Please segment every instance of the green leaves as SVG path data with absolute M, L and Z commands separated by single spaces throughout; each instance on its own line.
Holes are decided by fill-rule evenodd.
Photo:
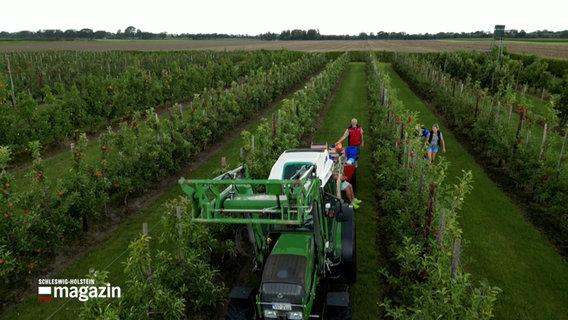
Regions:
M 125 263 L 124 274 L 128 277 L 120 300 L 106 301 L 99 301 L 85 305 L 81 314 L 83 319 L 92 319 L 93 315 L 108 315 L 112 318 L 117 315 L 122 319 L 141 319 L 150 317 L 154 319 L 180 319 L 185 316 L 196 315 L 216 307 L 225 299 L 227 289 L 219 279 L 219 271 L 212 264 L 213 258 L 228 252 L 235 258 L 236 250 L 233 242 L 222 241 L 215 238 L 206 226 L 192 222 L 188 213 L 189 205 L 186 198 L 182 197 L 166 203 L 163 209 L 163 229 L 168 231 L 161 234 L 155 242 L 148 234 L 143 234 L 129 244 L 130 253 Z M 100 274 L 95 272 L 103 281 L 107 273 Z

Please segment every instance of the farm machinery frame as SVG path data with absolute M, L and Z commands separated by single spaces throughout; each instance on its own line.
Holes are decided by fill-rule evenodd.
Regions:
M 351 313 L 348 289 L 350 284 L 355 283 L 356 265 L 355 217 L 353 207 L 341 200 L 333 174 L 340 164 L 337 158 L 332 157 L 325 148 L 317 149 L 293 149 L 284 152 L 275 163 L 267 180 L 249 179 L 244 165 L 212 179 L 192 180 L 180 178 L 179 183 L 192 204 L 192 219 L 197 222 L 239 224 L 246 228 L 253 252 L 253 269 L 261 274 L 260 285 L 252 287 L 234 287 L 229 294 L 230 300 L 226 315 L 227 319 L 351 319 Z

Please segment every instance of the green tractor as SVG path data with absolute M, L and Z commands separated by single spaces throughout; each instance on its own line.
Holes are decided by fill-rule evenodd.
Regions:
M 193 220 L 201 222 L 241 224 L 249 238 L 253 253 L 253 269 L 261 274 L 260 284 L 254 287 L 236 287 L 231 290 L 225 319 L 351 319 L 351 309 L 348 291 L 349 286 L 355 282 L 356 266 L 355 219 L 353 207 L 342 201 L 337 181 L 333 178 L 333 172 L 340 169 L 340 158 L 331 156 L 326 148 L 294 149 L 284 152 L 275 163 L 267 180 L 250 180 L 243 166 L 209 180 L 179 180 L 180 185 L 191 201 Z

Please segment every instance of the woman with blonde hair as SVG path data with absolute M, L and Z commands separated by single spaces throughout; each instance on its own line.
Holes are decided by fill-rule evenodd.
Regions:
M 429 133 L 424 142 L 424 146 L 428 145 L 426 149 L 428 159 L 432 162 L 435 158 L 436 154 L 438 151 L 440 145 L 442 146 L 442 150 L 444 153 L 446 152 L 445 143 L 442 133 L 439 129 L 438 123 L 432 126 L 432 131 Z

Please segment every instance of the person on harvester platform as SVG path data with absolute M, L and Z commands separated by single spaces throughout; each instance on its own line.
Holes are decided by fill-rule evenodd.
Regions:
M 345 192 L 345 195 L 348 201 L 353 207 L 354 209 L 358 209 L 360 204 L 363 201 L 356 198 L 355 197 L 354 191 L 352 186 L 347 180 L 345 176 L 341 174 L 337 171 L 336 170 L 333 174 L 334 179 L 339 180 L 340 180 L 340 187 L 341 191 Z
M 357 151 L 356 156 L 358 158 L 360 154 L 360 147 L 364 146 L 364 142 L 363 131 L 356 118 L 351 119 L 351 125 L 347 128 L 342 136 L 336 143 L 337 144 L 341 143 L 346 137 L 348 140 L 348 146 L 356 147 Z

